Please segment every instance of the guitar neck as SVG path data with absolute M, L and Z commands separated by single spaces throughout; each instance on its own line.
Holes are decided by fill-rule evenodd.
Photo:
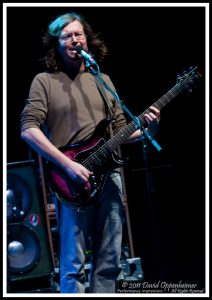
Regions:
M 105 158 L 109 156 L 122 144 L 127 141 L 128 138 L 137 130 L 135 121 L 130 122 L 125 128 L 121 129 L 118 133 L 109 140 L 102 145 L 95 153 L 90 155 L 90 157 L 83 162 L 83 165 L 88 168 L 91 166 L 97 166 L 99 162 L 104 160 Z M 176 85 L 171 89 L 164 95 L 154 103 L 152 105 L 160 110 L 165 106 L 180 93 L 182 89 L 177 85 Z M 150 107 L 143 112 L 143 113 L 138 116 L 139 120 L 142 124 L 145 124 L 145 119 L 144 115 L 149 112 L 150 112 Z
M 137 130 L 136 122 L 132 120 L 132 122 L 128 124 L 125 128 L 121 129 L 118 133 L 109 140 L 102 145 L 98 150 L 87 159 L 83 162 L 85 166 L 90 167 L 88 166 L 93 165 L 97 166 L 99 161 L 104 160 L 118 148 L 121 144 L 125 143 L 130 136 Z M 180 93 L 185 90 L 189 88 L 194 85 L 201 76 L 198 72 L 196 67 L 192 69 L 188 73 L 182 77 L 178 77 L 178 81 L 176 85 L 172 88 L 164 95 L 154 103 L 150 105 L 160 110 L 165 106 Z M 146 125 L 144 114 L 151 112 L 150 107 L 137 117 L 142 125 Z
M 109 148 L 112 152 L 120 145 L 124 143 L 137 129 L 136 123 L 137 122 L 133 121 L 132 122 L 128 124 L 125 128 L 121 129 L 118 133 L 109 140 L 104 145 L 105 148 Z M 177 85 L 176 85 L 171 89 L 164 95 L 154 103 L 150 106 L 152 106 L 160 110 L 165 106 L 180 93 L 181 90 L 179 89 Z M 145 119 L 144 115 L 150 112 L 150 108 L 147 108 L 143 113 L 138 116 L 139 120 L 141 124 L 145 124 Z

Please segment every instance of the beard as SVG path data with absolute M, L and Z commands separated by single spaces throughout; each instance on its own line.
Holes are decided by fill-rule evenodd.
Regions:
M 70 78 L 74 79 L 76 75 L 80 72 L 83 62 L 83 58 L 77 55 L 73 58 L 73 57 L 68 58 L 70 59 L 63 60 L 62 69 L 64 72 L 68 74 Z

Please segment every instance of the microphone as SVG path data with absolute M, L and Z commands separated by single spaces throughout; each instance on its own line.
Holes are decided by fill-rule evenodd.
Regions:
M 89 63 L 93 65 L 97 65 L 96 61 L 92 58 L 92 56 L 85 51 L 83 50 L 81 46 L 76 46 L 75 49 L 78 53 L 82 55 L 82 56 L 85 60 L 89 61 Z

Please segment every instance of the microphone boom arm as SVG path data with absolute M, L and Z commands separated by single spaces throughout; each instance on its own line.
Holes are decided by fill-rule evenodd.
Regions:
M 136 125 L 136 130 L 141 129 L 146 138 L 150 141 L 155 148 L 159 151 L 162 149 L 160 146 L 141 123 L 138 117 L 134 116 L 129 110 L 119 97 L 117 93 L 113 91 L 107 83 L 102 79 L 99 66 L 89 53 L 85 52 L 82 48 L 81 46 L 76 46 L 75 48 L 78 53 L 82 55 L 85 60 L 85 65 L 90 69 L 91 73 L 97 77 L 97 78 L 103 85 L 113 96 L 120 105 L 122 108 L 124 112 L 126 112 L 135 123 Z M 95 65 L 96 69 L 94 67 Z

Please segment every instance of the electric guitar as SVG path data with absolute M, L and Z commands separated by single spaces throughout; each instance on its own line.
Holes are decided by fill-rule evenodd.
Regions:
M 61 168 L 50 162 L 47 163 L 47 173 L 50 185 L 50 189 L 55 193 L 60 200 L 72 204 L 80 205 L 88 203 L 99 193 L 101 192 L 108 174 L 111 169 L 124 166 L 123 165 L 124 160 L 120 158 L 115 154 L 115 150 L 130 137 L 132 133 L 136 131 L 136 125 L 134 121 L 130 123 L 110 139 L 106 141 L 103 137 L 105 132 L 111 121 L 108 119 L 103 119 L 97 126 L 93 134 L 88 140 L 75 144 L 69 144 L 63 147 L 59 148 L 67 157 L 81 164 L 94 173 L 86 184 L 81 184 L 71 179 Z M 201 76 L 195 67 L 182 76 L 178 76 L 176 85 L 172 88 L 163 96 L 152 105 L 160 110 L 179 94 L 183 91 L 187 90 L 191 91 L 191 87 L 194 86 Z M 148 107 L 142 114 L 138 116 L 141 124 L 145 124 L 144 114 L 151 112 Z

